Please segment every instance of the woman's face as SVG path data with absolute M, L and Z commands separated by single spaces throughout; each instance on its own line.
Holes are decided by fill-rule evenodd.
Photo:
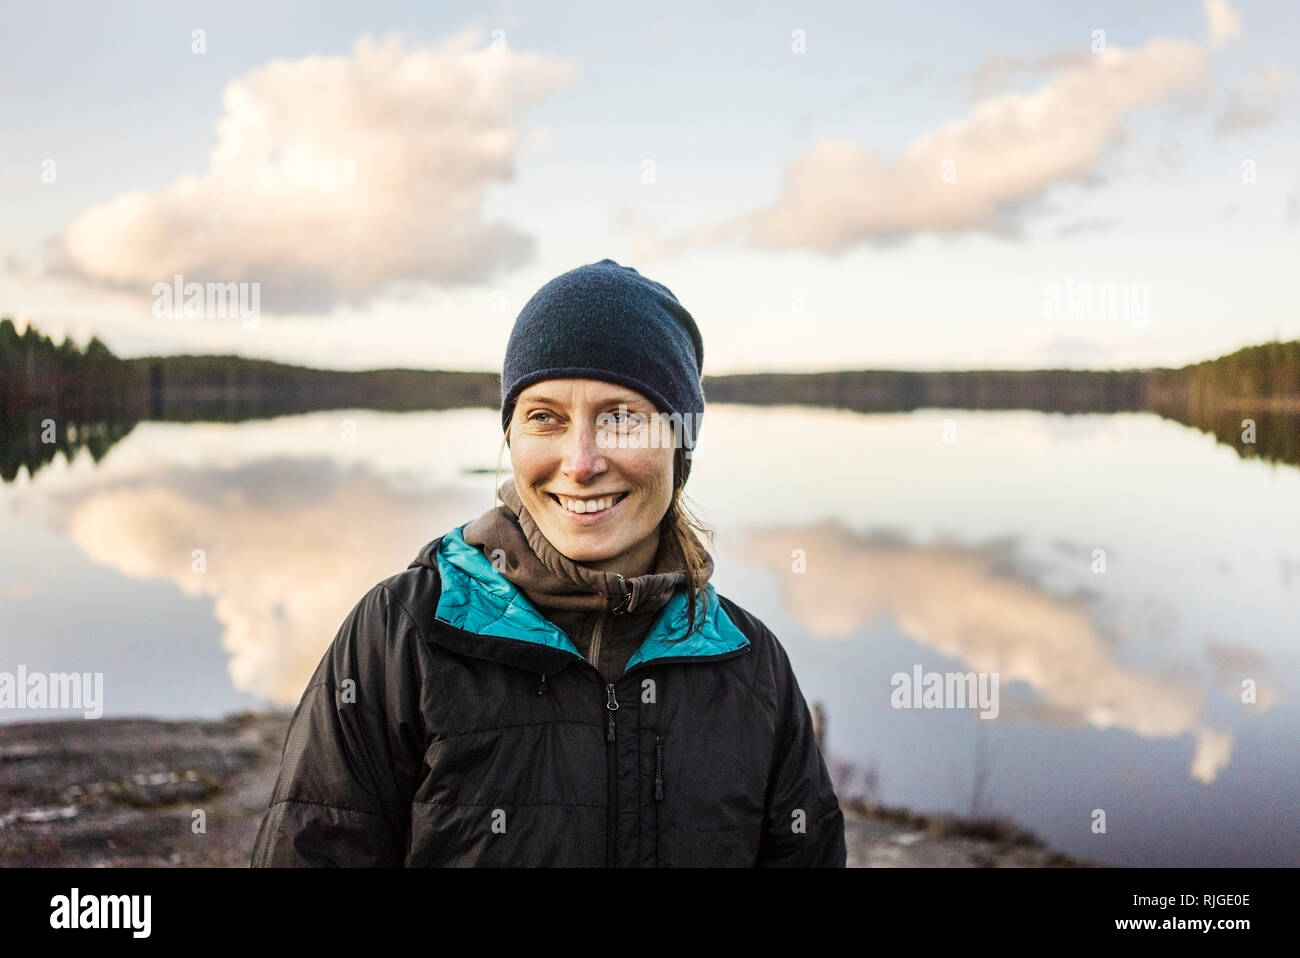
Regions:
M 549 542 L 565 556 L 601 570 L 630 577 L 651 571 L 658 547 L 660 523 L 672 500 L 674 436 L 665 419 L 658 418 L 652 401 L 628 388 L 594 379 L 561 379 L 532 384 L 519 395 L 510 425 L 510 454 L 515 485 L 523 503 Z M 573 500 L 592 501 L 614 498 L 614 504 L 596 512 L 574 512 L 588 507 Z

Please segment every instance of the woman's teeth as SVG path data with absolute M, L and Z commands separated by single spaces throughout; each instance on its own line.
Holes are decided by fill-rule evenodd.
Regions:
M 598 512 L 611 507 L 617 501 L 623 497 L 619 495 L 593 500 L 583 500 L 571 499 L 561 496 L 556 497 L 565 510 L 577 513 L 589 513 Z

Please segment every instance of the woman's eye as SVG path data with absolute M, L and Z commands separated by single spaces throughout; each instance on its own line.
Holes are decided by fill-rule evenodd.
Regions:
M 642 413 L 626 410 L 618 412 L 610 412 L 602 415 L 599 422 L 619 425 L 640 425 L 646 421 L 646 417 Z M 549 424 L 555 421 L 553 414 L 543 411 L 536 411 L 526 416 L 526 421 L 542 424 Z

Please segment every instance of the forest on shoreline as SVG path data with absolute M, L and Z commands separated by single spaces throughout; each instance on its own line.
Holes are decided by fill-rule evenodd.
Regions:
M 66 337 L 60 345 L 29 324 L 21 335 L 9 318 L 0 319 L 0 479 L 12 481 L 23 464 L 33 473 L 60 452 L 70 459 L 83 444 L 97 460 L 139 421 L 233 421 L 339 408 L 408 411 L 473 407 L 499 408 L 500 387 L 497 373 L 408 369 L 324 370 L 231 355 L 184 355 L 119 358 L 96 336 L 82 349 Z M 1268 342 L 1184 367 L 1122 370 L 997 370 L 929 371 L 865 370 L 799 374 L 762 373 L 704 377 L 705 394 L 709 402 L 814 405 L 864 412 L 900 412 L 923 408 L 1022 409 L 1073 413 L 1151 411 L 1210 433 L 1242 454 L 1300 466 L 1300 342 Z M 1255 443 L 1242 442 L 1243 418 L 1255 422 Z

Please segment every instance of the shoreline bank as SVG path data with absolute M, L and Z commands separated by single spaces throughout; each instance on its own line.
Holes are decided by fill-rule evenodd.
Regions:
M 217 720 L 102 719 L 45 721 L 0 725 L 0 867 L 246 867 L 274 782 L 291 713 L 244 713 Z M 849 867 L 1047 867 L 1089 865 L 1046 848 L 1029 834 L 1010 827 L 991 831 L 986 823 L 844 802 Z

